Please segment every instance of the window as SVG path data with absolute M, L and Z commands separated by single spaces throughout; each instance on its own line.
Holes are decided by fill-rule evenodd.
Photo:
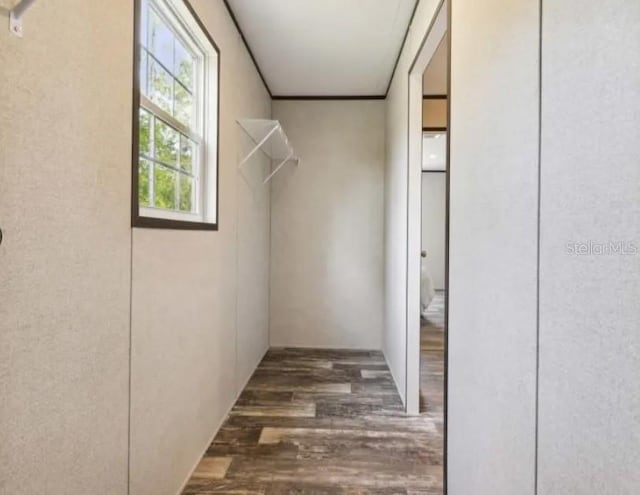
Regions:
M 132 225 L 136 226 L 166 228 L 218 230 L 217 191 L 219 71 L 219 51 L 186 0 L 137 0 L 136 27 L 136 74 L 134 78 L 134 125 Z

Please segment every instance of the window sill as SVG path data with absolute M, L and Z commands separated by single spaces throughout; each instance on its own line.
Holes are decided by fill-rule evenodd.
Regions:
M 214 223 L 198 222 L 170 219 L 147 217 L 140 216 L 132 218 L 132 227 L 178 230 L 191 230 L 214 231 L 218 231 L 218 224 Z

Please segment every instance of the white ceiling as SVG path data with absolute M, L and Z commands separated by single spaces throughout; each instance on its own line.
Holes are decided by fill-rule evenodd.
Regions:
M 446 95 L 448 88 L 447 84 L 448 80 L 447 76 L 448 72 L 447 36 L 445 35 L 435 52 L 425 71 L 423 78 L 423 95 Z
M 273 96 L 292 96 L 385 95 L 415 4 L 417 0 L 227 0 Z

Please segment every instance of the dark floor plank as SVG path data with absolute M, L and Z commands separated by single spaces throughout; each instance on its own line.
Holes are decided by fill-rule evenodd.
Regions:
M 435 310 L 423 326 L 421 345 L 422 359 L 421 376 L 422 382 L 421 401 L 424 413 L 417 417 L 407 417 L 382 353 L 378 351 L 276 348 L 269 351 L 260 364 L 206 453 L 200 467 L 183 491 L 183 495 L 207 495 L 438 495 L 442 495 L 443 369 L 443 335 L 439 301 L 435 301 Z

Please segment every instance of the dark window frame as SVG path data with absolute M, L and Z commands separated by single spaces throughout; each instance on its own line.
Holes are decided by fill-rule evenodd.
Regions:
M 142 0 L 134 0 L 134 13 L 133 40 L 134 44 L 133 57 L 133 92 L 132 131 L 131 222 L 131 227 L 182 230 L 218 231 L 220 223 L 219 194 L 220 190 L 219 183 L 220 175 L 219 171 L 220 145 L 220 87 L 221 53 L 219 48 L 188 0 L 180 0 L 191 14 L 216 53 L 217 74 L 216 139 L 215 168 L 216 182 L 216 196 L 215 201 L 216 219 L 214 223 L 150 217 L 140 215 L 139 204 L 139 136 L 140 82 L 140 60 L 141 56 L 140 27 Z M 213 172 L 208 165 L 208 173 Z

